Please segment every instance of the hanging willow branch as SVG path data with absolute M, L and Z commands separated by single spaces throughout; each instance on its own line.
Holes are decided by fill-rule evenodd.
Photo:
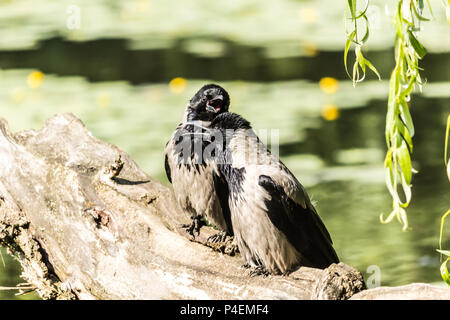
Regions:
M 415 32 L 419 31 L 421 21 L 429 21 L 422 14 L 424 5 L 422 0 L 399 0 L 394 17 L 394 25 L 396 29 L 395 48 L 395 60 L 396 64 L 391 75 L 385 133 L 388 150 L 385 159 L 386 183 L 393 200 L 393 210 L 385 220 L 381 214 L 379 219 L 384 223 L 389 223 L 395 216 L 402 225 L 405 231 L 408 227 L 408 222 L 406 210 L 411 200 L 411 182 L 413 170 L 411 163 L 411 156 L 413 149 L 412 137 L 414 136 L 414 127 L 409 108 L 410 96 L 416 84 L 421 91 L 422 80 L 420 74 L 419 60 L 425 56 L 426 50 L 416 37 Z
M 344 52 L 344 63 L 347 74 L 353 81 L 353 85 L 364 80 L 366 72 L 366 66 L 372 70 L 377 75 L 380 80 L 381 78 L 378 72 L 371 62 L 364 57 L 361 49 L 363 45 L 369 38 L 369 25 L 366 13 L 370 2 L 366 0 L 365 6 L 363 10 L 357 13 L 357 5 L 356 0 L 348 0 L 348 8 L 350 13 L 350 17 L 352 29 L 349 33 L 347 26 L 347 17 L 345 20 L 347 39 Z M 349 49 L 352 44 L 354 44 L 355 60 L 353 67 L 352 75 L 351 77 L 348 70 L 347 61 Z M 361 40 L 358 33 L 358 21 L 364 21 L 366 27 L 365 32 Z
M 420 75 L 419 61 L 426 54 L 426 50 L 414 34 L 420 30 L 420 21 L 429 21 L 422 14 L 424 7 L 424 0 L 398 0 L 397 8 L 393 18 L 393 23 L 396 31 L 395 44 L 395 66 L 390 78 L 385 134 L 387 147 L 387 152 L 384 164 L 386 175 L 386 183 L 393 200 L 393 210 L 385 220 L 381 213 L 380 218 L 381 223 L 389 223 L 395 216 L 402 225 L 405 231 L 408 227 L 408 222 L 406 210 L 411 200 L 411 182 L 413 170 L 411 163 L 411 156 L 413 149 L 412 137 L 414 136 L 414 127 L 409 108 L 410 96 L 416 85 L 421 89 L 422 81 Z M 376 69 L 362 54 L 361 47 L 367 41 L 369 34 L 368 18 L 366 14 L 369 4 L 367 0 L 363 10 L 357 14 L 357 0 L 348 0 L 348 7 L 353 25 L 353 30 L 347 33 L 347 39 L 344 52 L 344 62 L 347 73 L 352 79 L 354 85 L 364 79 L 366 66 L 380 77 Z M 355 43 L 355 61 L 352 76 L 348 73 L 347 62 L 348 52 L 352 43 Z M 366 24 L 366 30 L 362 39 L 358 42 L 358 22 L 361 18 Z M 427 4 L 431 13 L 431 5 Z

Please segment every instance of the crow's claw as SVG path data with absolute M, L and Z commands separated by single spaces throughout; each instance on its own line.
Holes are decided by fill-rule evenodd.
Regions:
M 232 256 L 233 256 L 240 251 L 239 250 L 238 246 L 234 241 L 234 237 L 229 235 L 224 231 L 221 231 L 217 233 L 210 236 L 206 239 L 205 245 L 219 252 Z
M 258 266 L 256 267 L 252 267 L 250 273 L 249 272 L 250 277 L 261 276 L 265 276 L 265 277 L 269 275 L 269 272 L 262 266 Z
M 195 234 L 196 232 L 197 236 L 200 234 L 200 230 L 204 223 L 201 219 L 200 217 L 193 217 L 191 223 L 189 224 L 184 224 L 180 226 L 183 228 L 185 228 L 186 232 L 192 236 L 195 240 Z
M 229 237 L 226 232 L 222 231 L 221 231 L 217 233 L 208 237 L 207 240 L 207 242 L 216 243 L 222 242 L 226 242 L 228 236 L 232 241 L 232 237 Z

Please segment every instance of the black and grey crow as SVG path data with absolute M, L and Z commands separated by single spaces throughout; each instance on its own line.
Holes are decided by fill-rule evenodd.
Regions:
M 221 86 L 210 84 L 202 87 L 187 104 L 181 123 L 177 127 L 171 138 L 166 145 L 165 152 L 165 167 L 168 180 L 172 183 L 175 196 L 182 209 L 189 213 L 193 223 L 186 226 L 189 233 L 194 236 L 195 231 L 197 235 L 203 223 L 200 218 L 204 217 L 221 231 L 210 240 L 223 240 L 226 235 L 232 235 L 230 215 L 227 202 L 222 208 L 219 198 L 218 193 L 222 192 L 221 197 L 227 197 L 226 189 L 220 189 L 221 184 L 216 162 L 210 157 L 203 157 L 204 150 L 207 146 L 207 142 L 196 136 L 200 128 L 208 127 L 212 118 L 228 110 L 230 100 L 228 94 Z M 214 186 L 219 183 L 218 189 Z
M 297 179 L 281 161 L 266 148 L 256 135 L 248 121 L 234 113 L 225 112 L 216 115 L 209 125 L 210 135 L 218 131 L 223 138 L 222 142 L 223 146 L 216 159 L 223 184 L 215 187 L 228 190 L 222 193 L 225 197 L 219 196 L 222 206 L 229 205 L 234 236 L 246 265 L 253 268 L 253 274 L 269 273 L 274 274 L 285 274 L 301 266 L 324 268 L 340 261 L 333 247 L 331 237 L 312 204 L 306 191 Z

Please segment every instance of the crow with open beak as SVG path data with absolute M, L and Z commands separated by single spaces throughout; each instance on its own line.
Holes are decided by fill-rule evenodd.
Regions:
M 182 209 L 189 213 L 192 223 L 184 226 L 192 236 L 198 235 L 203 223 L 202 216 L 221 231 L 208 239 L 213 242 L 224 241 L 226 237 L 232 235 L 232 229 L 229 210 L 227 202 L 222 208 L 219 198 L 219 194 L 223 197 L 227 198 L 226 189 L 221 188 L 223 183 L 218 173 L 217 165 L 211 157 L 204 157 L 203 152 L 209 143 L 202 138 L 202 131 L 208 127 L 211 120 L 219 114 L 228 111 L 230 101 L 228 94 L 221 86 L 210 84 L 202 87 L 187 104 L 182 121 L 177 127 L 171 138 L 166 145 L 165 152 L 165 167 L 168 180 L 172 183 L 175 196 Z
M 209 125 L 210 132 L 219 131 L 223 137 L 224 146 L 217 156 L 218 168 L 224 183 L 219 189 L 228 189 L 226 198 L 219 196 L 223 207 L 227 202 L 230 210 L 234 236 L 246 266 L 251 268 L 251 275 L 266 274 L 286 274 L 302 266 L 325 268 L 340 261 L 333 247 L 331 237 L 311 202 L 307 192 L 296 178 L 282 162 L 266 148 L 256 135 L 248 121 L 234 113 L 225 112 L 216 115 Z

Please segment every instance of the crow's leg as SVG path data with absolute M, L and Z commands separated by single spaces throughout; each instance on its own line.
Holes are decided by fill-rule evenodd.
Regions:
M 202 219 L 201 221 L 201 216 L 195 216 L 197 217 L 192 217 L 192 220 L 190 224 L 184 224 L 180 227 L 185 228 L 186 232 L 189 233 L 195 240 L 195 232 L 198 236 L 200 234 L 200 230 L 203 225 L 205 225 L 204 221 Z
M 219 232 L 215 234 L 208 237 L 207 240 L 209 242 L 214 243 L 225 242 L 229 239 L 233 240 L 233 237 L 228 235 L 225 231 L 219 231 Z
M 239 252 L 239 250 L 238 245 L 234 242 L 234 237 L 228 234 L 227 232 L 223 231 L 219 231 L 219 232 L 208 237 L 205 244 L 210 247 L 219 252 L 227 254 L 231 256 L 235 256 L 234 255 Z
M 257 266 L 255 267 L 250 267 L 249 266 L 250 270 L 249 276 L 251 277 L 260 276 L 268 276 L 269 274 L 269 272 L 262 266 Z

